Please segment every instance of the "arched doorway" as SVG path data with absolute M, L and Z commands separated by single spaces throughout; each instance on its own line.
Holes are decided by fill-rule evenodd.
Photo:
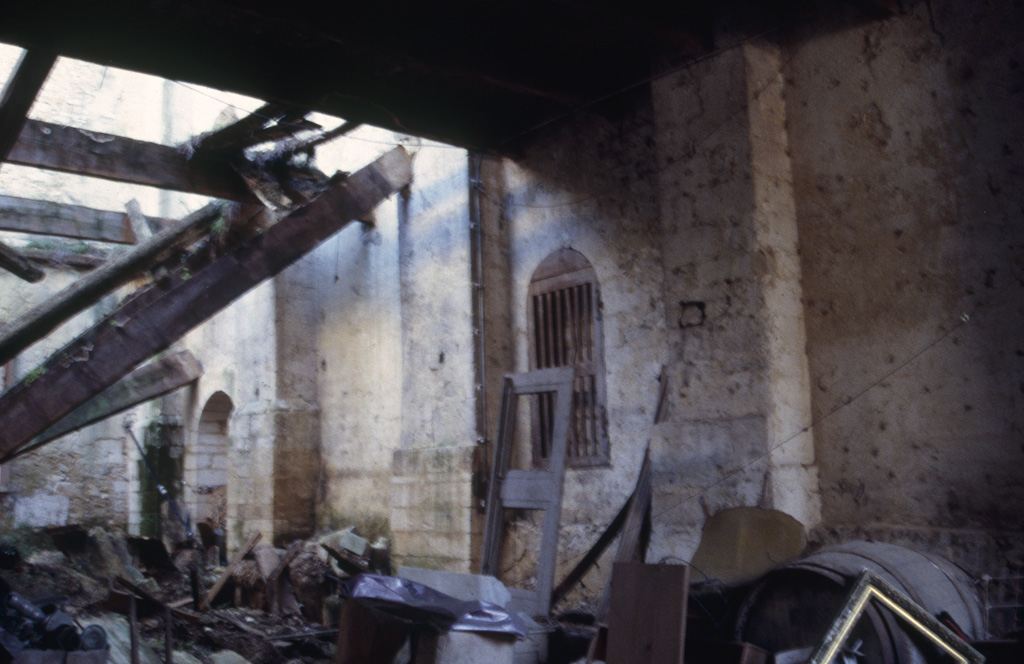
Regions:
M 227 514 L 227 503 L 229 432 L 229 421 L 233 406 L 231 399 L 223 392 L 217 392 L 208 399 L 202 411 L 194 443 L 185 452 L 185 480 L 189 486 L 190 510 L 195 524 L 206 523 L 214 530 L 224 532 Z

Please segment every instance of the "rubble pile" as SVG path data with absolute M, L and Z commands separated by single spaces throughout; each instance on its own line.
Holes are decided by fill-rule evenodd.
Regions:
M 334 662 L 340 609 L 339 584 L 354 573 L 389 570 L 385 542 L 374 548 L 351 529 L 312 540 L 295 542 L 286 550 L 253 542 L 225 565 L 216 546 L 206 547 L 191 541 L 179 545 L 171 555 L 159 539 L 115 534 L 102 529 L 67 526 L 33 534 L 0 532 L 0 662 L 76 662 L 83 664 L 107 662 L 178 662 L 210 664 L 244 660 L 253 664 Z

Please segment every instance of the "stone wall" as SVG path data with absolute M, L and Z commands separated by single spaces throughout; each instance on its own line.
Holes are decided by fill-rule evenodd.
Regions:
M 821 468 L 825 542 L 842 538 L 847 532 L 938 548 L 978 573 L 993 573 L 1022 556 L 1021 520 L 1024 407 L 1020 334 L 1024 321 L 1022 196 L 1018 178 L 1024 170 L 1024 52 L 1017 32 L 1024 12 L 1020 2 L 973 3 L 943 2 L 913 3 L 905 15 L 863 26 L 842 15 L 811 27 L 789 47 L 784 68 L 804 284 L 816 449 Z

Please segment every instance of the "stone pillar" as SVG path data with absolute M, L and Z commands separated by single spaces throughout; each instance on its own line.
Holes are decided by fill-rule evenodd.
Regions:
M 470 571 L 473 533 L 472 464 L 475 437 L 476 389 L 474 385 L 473 333 L 467 164 L 465 152 L 448 149 L 422 149 L 415 155 L 413 192 L 401 205 L 399 229 L 403 367 L 401 442 L 393 457 L 391 525 L 395 539 L 394 552 L 401 563 L 464 572 Z
M 802 430 L 809 425 L 809 398 L 792 184 L 786 147 L 785 113 L 776 47 L 756 42 L 730 50 L 652 84 L 659 158 L 668 342 L 666 373 L 669 382 L 666 414 L 651 436 L 655 476 L 653 557 L 675 556 L 688 560 L 696 546 L 706 514 L 742 504 L 781 508 L 811 527 L 820 518 L 811 436 Z

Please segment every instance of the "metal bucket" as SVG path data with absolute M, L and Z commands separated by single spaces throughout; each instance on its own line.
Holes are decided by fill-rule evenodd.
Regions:
M 889 544 L 855 541 L 824 550 L 776 569 L 766 575 L 743 601 L 738 613 L 735 635 L 737 639 L 752 643 L 773 653 L 817 645 L 840 609 L 853 582 L 864 568 L 876 572 L 932 614 L 947 612 L 970 639 L 984 638 L 981 606 L 971 580 L 965 572 L 942 557 Z M 907 632 L 892 614 L 869 603 L 846 643 L 861 642 L 862 661 L 889 664 L 909 664 L 925 661 L 929 646 L 916 636 Z

